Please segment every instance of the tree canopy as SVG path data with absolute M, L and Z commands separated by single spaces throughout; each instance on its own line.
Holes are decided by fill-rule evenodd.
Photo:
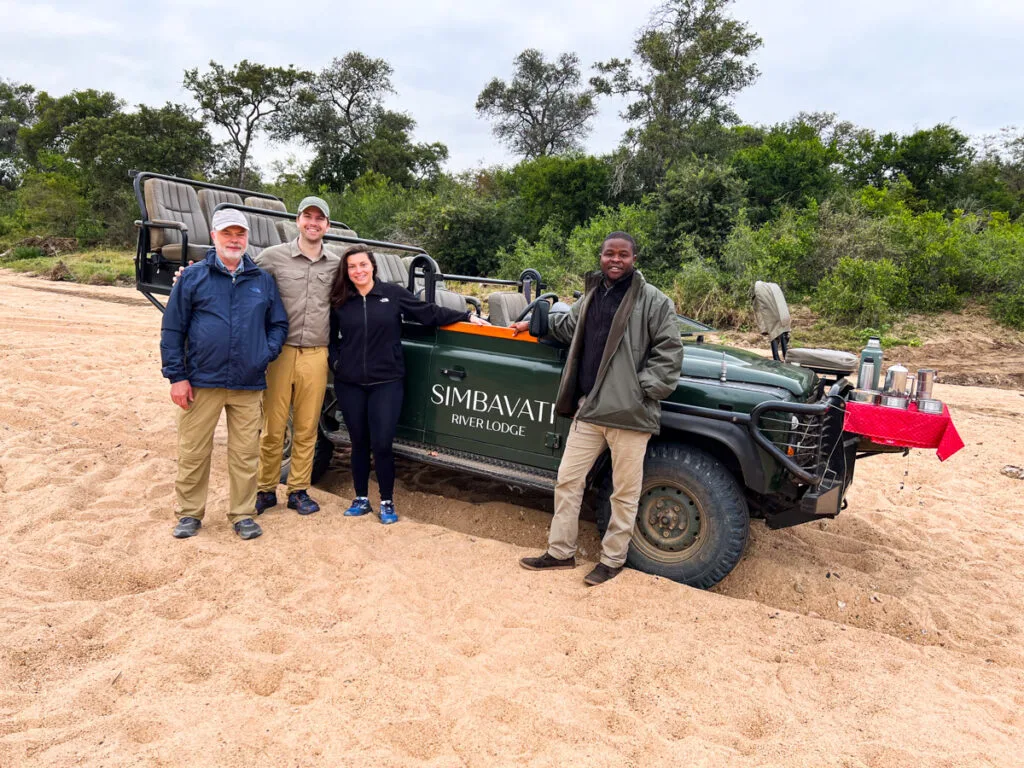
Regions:
M 589 123 L 597 112 L 593 90 L 580 88 L 579 57 L 573 53 L 562 53 L 555 62 L 547 63 L 538 49 L 526 49 L 515 58 L 515 74 L 508 83 L 498 78 L 493 78 L 477 97 L 476 108 L 479 115 L 491 120 L 493 134 L 513 152 L 528 159 L 582 150 L 582 140 L 590 133 Z
M 184 76 L 183 86 L 192 93 L 205 117 L 227 131 L 235 161 L 235 184 L 241 187 L 247 182 L 247 165 L 253 141 L 259 131 L 268 129 L 271 119 L 285 108 L 295 97 L 301 85 L 310 80 L 310 75 L 293 67 L 271 67 L 243 60 L 229 70 L 211 59 L 208 72 L 200 74 L 198 68 L 187 70 Z

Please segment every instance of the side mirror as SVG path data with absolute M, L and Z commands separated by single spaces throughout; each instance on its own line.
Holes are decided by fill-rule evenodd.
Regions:
M 532 335 L 539 338 L 547 335 L 549 330 L 548 316 L 550 309 L 550 304 L 545 300 L 540 300 L 534 305 L 529 322 L 529 330 Z

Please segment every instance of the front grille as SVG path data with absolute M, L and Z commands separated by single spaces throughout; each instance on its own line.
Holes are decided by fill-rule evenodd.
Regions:
M 842 455 L 841 443 L 843 419 L 843 399 L 836 396 L 825 397 L 817 404 L 827 407 L 820 413 L 798 413 L 783 411 L 767 411 L 758 418 L 758 430 L 773 443 L 794 463 L 808 473 L 819 479 L 817 486 L 822 489 L 829 488 L 842 480 L 842 466 L 835 461 L 837 452 Z
M 822 458 L 825 416 L 789 413 L 776 411 L 768 411 L 758 421 L 758 429 L 786 455 L 798 465 L 812 474 L 816 474 Z

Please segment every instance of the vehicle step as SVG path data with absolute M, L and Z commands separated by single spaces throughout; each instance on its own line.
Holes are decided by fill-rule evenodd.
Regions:
M 393 450 L 396 455 L 416 461 L 437 466 L 459 470 L 478 476 L 498 480 L 511 486 L 544 491 L 553 491 L 557 472 L 528 467 L 521 464 L 493 459 L 483 459 L 476 455 L 426 444 L 396 438 L 393 443 Z M 343 427 L 325 434 L 334 444 L 351 444 L 347 428 Z

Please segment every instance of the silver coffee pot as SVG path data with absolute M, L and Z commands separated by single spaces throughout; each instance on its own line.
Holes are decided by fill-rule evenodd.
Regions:
M 906 392 L 908 369 L 897 362 L 889 368 L 886 373 L 884 392 L 889 394 L 905 396 Z

